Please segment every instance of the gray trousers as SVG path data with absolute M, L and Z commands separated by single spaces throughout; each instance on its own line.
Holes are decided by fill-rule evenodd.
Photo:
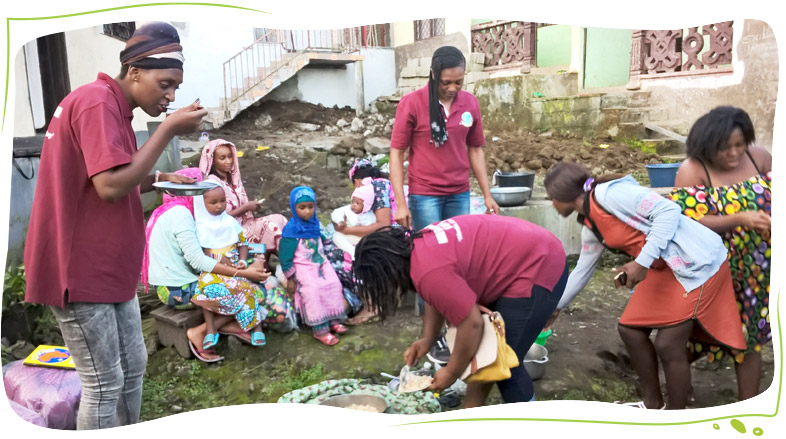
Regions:
M 128 302 L 112 304 L 92 303 L 67 303 L 65 308 L 51 307 L 56 317 L 66 345 L 70 352 L 80 379 L 82 390 L 77 422 L 77 430 L 108 428 L 138 422 L 141 408 L 142 381 L 147 361 L 147 354 L 143 339 L 138 298 L 134 298 Z

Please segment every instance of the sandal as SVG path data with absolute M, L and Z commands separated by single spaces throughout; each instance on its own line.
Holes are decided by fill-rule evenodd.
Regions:
M 255 346 L 264 346 L 266 343 L 266 339 L 265 334 L 261 331 L 256 331 L 252 333 L 251 342 L 251 344 Z
M 212 349 L 208 349 L 206 350 L 197 348 L 189 339 L 189 347 L 193 355 L 198 359 L 203 362 L 207 363 L 211 363 L 220 361 L 224 360 L 224 356 L 218 356 L 217 358 L 209 359 L 204 356 L 207 355 L 216 355 L 216 352 Z
M 205 335 L 202 347 L 203 351 L 209 349 L 213 347 L 217 344 L 219 338 L 219 334 L 218 333 L 210 334 L 209 333 Z
M 337 323 L 330 326 L 330 330 L 336 334 L 341 334 L 346 333 L 349 329 L 345 326 L 339 323 Z
M 381 317 L 375 314 L 375 315 L 359 317 L 358 316 L 348 319 L 344 322 L 347 325 L 353 326 L 357 326 L 381 321 Z
M 326 345 L 331 346 L 336 345 L 339 341 L 339 339 L 334 335 L 330 332 L 324 332 L 326 333 L 318 334 L 314 334 L 314 337 L 318 340 Z

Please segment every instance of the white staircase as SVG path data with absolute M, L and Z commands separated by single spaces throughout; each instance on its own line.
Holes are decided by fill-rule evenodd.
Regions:
M 218 107 L 207 107 L 208 114 L 205 120 L 205 129 L 216 129 L 235 118 L 238 114 L 259 100 L 308 65 L 314 63 L 339 65 L 363 61 L 364 56 L 360 55 L 352 38 L 345 38 L 347 33 L 339 31 L 302 31 L 272 30 L 230 59 L 224 62 L 224 95 Z

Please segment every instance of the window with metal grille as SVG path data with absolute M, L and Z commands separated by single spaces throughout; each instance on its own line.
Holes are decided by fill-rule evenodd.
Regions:
M 422 40 L 437 36 L 445 35 L 445 18 L 437 18 L 439 19 L 417 20 L 414 23 L 415 42 L 416 41 Z
M 120 23 L 103 24 L 103 34 L 116 38 L 122 41 L 128 41 L 132 37 L 135 30 L 135 22 L 118 22 Z

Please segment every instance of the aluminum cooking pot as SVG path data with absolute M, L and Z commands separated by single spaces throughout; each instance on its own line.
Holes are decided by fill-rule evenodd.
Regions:
M 502 187 L 524 187 L 533 188 L 535 173 L 533 172 L 502 172 L 498 170 L 494 172 L 492 179 L 492 185 Z

